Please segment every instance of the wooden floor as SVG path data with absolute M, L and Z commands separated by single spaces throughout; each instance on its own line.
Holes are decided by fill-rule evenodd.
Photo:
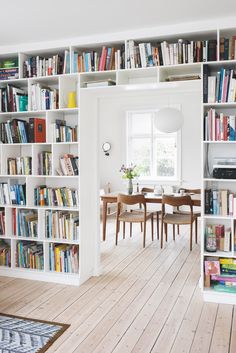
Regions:
M 182 235 L 178 237 L 175 243 L 170 240 L 167 246 L 161 251 L 157 239 L 152 243 L 148 240 L 147 247 L 143 250 L 139 228 L 134 229 L 135 236 L 131 239 L 120 240 L 118 246 L 114 247 L 114 223 L 110 223 L 108 231 L 110 236 L 107 242 L 103 244 L 102 261 L 104 272 L 102 276 L 91 279 L 80 287 L 65 286 L 32 281 L 0 277 L 0 312 L 18 315 L 30 318 L 57 321 L 71 324 L 70 328 L 49 348 L 48 352 L 69 353 L 73 352 L 84 353 L 126 353 L 130 352 L 135 353 L 236 353 L 236 308 L 230 305 L 207 304 L 203 302 L 198 284 L 200 269 L 200 247 L 195 245 L 191 254 L 189 250 L 188 233 L 184 230 Z

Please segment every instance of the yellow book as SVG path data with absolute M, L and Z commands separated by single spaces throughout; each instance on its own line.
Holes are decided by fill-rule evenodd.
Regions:
M 228 258 L 222 258 L 221 257 L 220 262 L 221 265 L 226 264 L 226 265 L 229 264 L 236 264 L 236 259 Z

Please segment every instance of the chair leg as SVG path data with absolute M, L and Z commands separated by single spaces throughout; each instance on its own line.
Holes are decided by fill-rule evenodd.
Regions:
M 125 239 L 125 229 L 126 225 L 124 221 L 123 223 L 123 239 Z
M 198 239 L 198 218 L 196 218 L 195 223 L 195 242 L 197 245 Z
M 177 225 L 177 230 L 179 236 L 180 233 L 180 227 L 181 226 Z
M 143 225 L 141 221 L 140 226 L 141 232 L 143 232 Z
M 193 228 L 192 230 L 193 227 L 193 223 L 191 223 L 190 226 L 190 251 L 192 251 L 192 232 Z
M 117 218 L 116 225 L 116 246 L 118 243 L 118 237 L 119 231 L 120 223 Z
M 143 228 L 144 226 L 143 239 L 143 248 L 145 248 L 146 236 L 146 219 L 144 222 Z
M 175 224 L 173 224 L 173 239 L 175 242 Z
M 161 248 L 163 248 L 163 219 L 161 222 Z
M 156 215 L 157 219 L 157 238 L 159 241 L 159 214 L 157 211 Z
M 154 230 L 153 227 L 154 229 L 153 224 L 153 216 L 152 214 L 151 221 L 151 230 L 152 242 L 154 239 Z
M 132 237 L 132 222 L 130 222 L 130 237 Z
M 167 243 L 168 237 L 167 232 L 168 224 L 166 223 L 164 224 L 165 232 L 165 237 Z

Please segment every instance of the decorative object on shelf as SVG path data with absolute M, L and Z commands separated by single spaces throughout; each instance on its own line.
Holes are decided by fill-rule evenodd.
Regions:
M 76 102 L 76 93 L 75 91 L 72 91 L 68 92 L 68 103 L 67 107 L 70 108 L 75 108 L 77 107 Z
M 175 108 L 169 107 L 167 107 L 162 109 L 158 112 L 157 117 L 155 120 L 155 124 L 157 129 L 161 132 L 166 133 L 171 133 L 176 132 L 181 129 L 182 126 L 184 122 L 184 118 L 182 112 L 179 110 Z
M 105 155 L 105 156 L 109 156 L 110 155 L 109 151 L 111 150 L 111 144 L 108 142 L 104 142 L 102 145 L 102 149 Z
M 136 170 L 136 166 L 131 163 L 132 164 L 128 167 L 125 167 L 124 163 L 121 167 L 120 172 L 124 173 L 123 174 L 123 178 L 126 179 L 128 179 L 128 189 L 127 191 L 130 196 L 133 192 L 133 185 L 132 180 L 136 177 L 138 176 L 138 172 Z
M 217 250 L 216 235 L 213 231 L 213 230 L 212 226 L 206 226 L 205 231 L 205 247 L 207 252 L 216 252 Z

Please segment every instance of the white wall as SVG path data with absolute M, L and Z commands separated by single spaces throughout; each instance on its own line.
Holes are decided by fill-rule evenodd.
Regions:
M 124 187 L 124 183 L 119 172 L 121 165 L 126 162 L 126 122 L 126 110 L 149 109 L 163 107 L 173 103 L 180 104 L 184 117 L 184 124 L 181 135 L 182 137 L 182 175 L 183 185 L 187 187 L 200 187 L 201 169 L 201 129 L 200 92 L 176 92 L 169 93 L 158 91 L 127 92 L 116 96 L 100 98 L 98 104 L 99 134 L 99 154 L 100 176 L 100 185 L 102 189 L 109 181 L 113 190 L 122 190 Z M 110 142 L 112 146 L 110 156 L 106 157 L 102 151 L 101 145 L 106 141 Z

